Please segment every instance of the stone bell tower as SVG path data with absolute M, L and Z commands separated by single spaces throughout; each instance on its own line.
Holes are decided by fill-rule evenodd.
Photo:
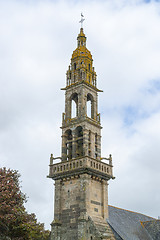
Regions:
M 101 130 L 100 115 L 98 112 L 98 92 L 103 92 L 97 88 L 97 80 L 96 73 L 93 66 L 93 61 L 91 53 L 86 47 L 86 37 L 81 27 L 77 40 L 77 48 L 73 52 L 70 65 L 66 74 L 66 87 L 61 90 L 65 90 L 65 111 L 62 116 L 62 154 L 58 163 L 51 153 L 50 161 L 49 178 L 55 180 L 54 220 L 51 224 L 51 240 L 82 240 L 114 239 L 112 232 L 107 222 L 108 216 L 108 180 L 114 178 L 112 174 L 112 157 L 106 158 L 101 158 Z

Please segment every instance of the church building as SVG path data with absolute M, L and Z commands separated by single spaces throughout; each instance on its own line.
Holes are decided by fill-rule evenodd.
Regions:
M 93 64 L 93 59 L 91 53 L 86 46 L 86 37 L 83 28 L 82 26 L 77 38 L 77 47 L 73 52 L 70 64 L 66 74 L 66 86 L 62 89 L 65 93 L 65 111 L 62 115 L 62 146 L 61 157 L 55 159 L 51 153 L 49 169 L 49 178 L 53 179 L 55 184 L 54 207 L 54 219 L 51 225 L 51 240 L 99 240 L 103 239 L 114 240 L 160 240 L 160 221 L 147 216 L 108 205 L 108 184 L 110 179 L 114 179 L 112 160 L 112 155 L 102 158 L 101 153 L 101 128 L 102 130 L 100 115 L 98 111 L 98 93 L 104 92 L 97 87 L 97 76 Z

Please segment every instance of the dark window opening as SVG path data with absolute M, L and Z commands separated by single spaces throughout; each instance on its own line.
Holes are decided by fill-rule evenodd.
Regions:
M 65 134 L 66 134 L 66 146 L 67 160 L 68 160 L 72 159 L 72 132 L 69 128 L 69 130 L 67 130 Z
M 95 137 L 95 143 L 96 145 L 98 141 L 98 137 L 96 132 Z
M 83 130 L 81 126 L 80 126 L 76 128 L 76 140 L 77 138 L 76 143 L 76 156 L 78 157 L 83 156 Z
M 74 63 L 74 70 L 76 70 L 76 63 Z

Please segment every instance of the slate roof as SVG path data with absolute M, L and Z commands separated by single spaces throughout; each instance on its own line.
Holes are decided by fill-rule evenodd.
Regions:
M 152 238 L 154 240 L 160 240 L 160 220 L 154 220 L 152 221 L 142 222 L 142 226 L 146 229 L 148 233 Z
M 160 221 L 142 214 L 118 208 L 117 207 L 109 206 L 109 217 L 108 221 L 115 236 L 116 240 L 160 240 Z

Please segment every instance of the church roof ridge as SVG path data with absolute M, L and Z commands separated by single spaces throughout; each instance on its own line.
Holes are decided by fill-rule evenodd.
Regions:
M 157 219 L 149 216 L 145 214 L 137 212 L 138 211 L 134 211 L 122 208 L 111 205 L 107 205 L 110 207 L 111 207 L 121 210 L 131 213 L 142 215 L 146 217 L 150 218 L 154 220 L 158 220 Z M 144 222 L 143 220 L 142 222 Z M 145 222 L 147 222 L 146 220 Z M 149 223 L 149 220 L 148 221 Z

